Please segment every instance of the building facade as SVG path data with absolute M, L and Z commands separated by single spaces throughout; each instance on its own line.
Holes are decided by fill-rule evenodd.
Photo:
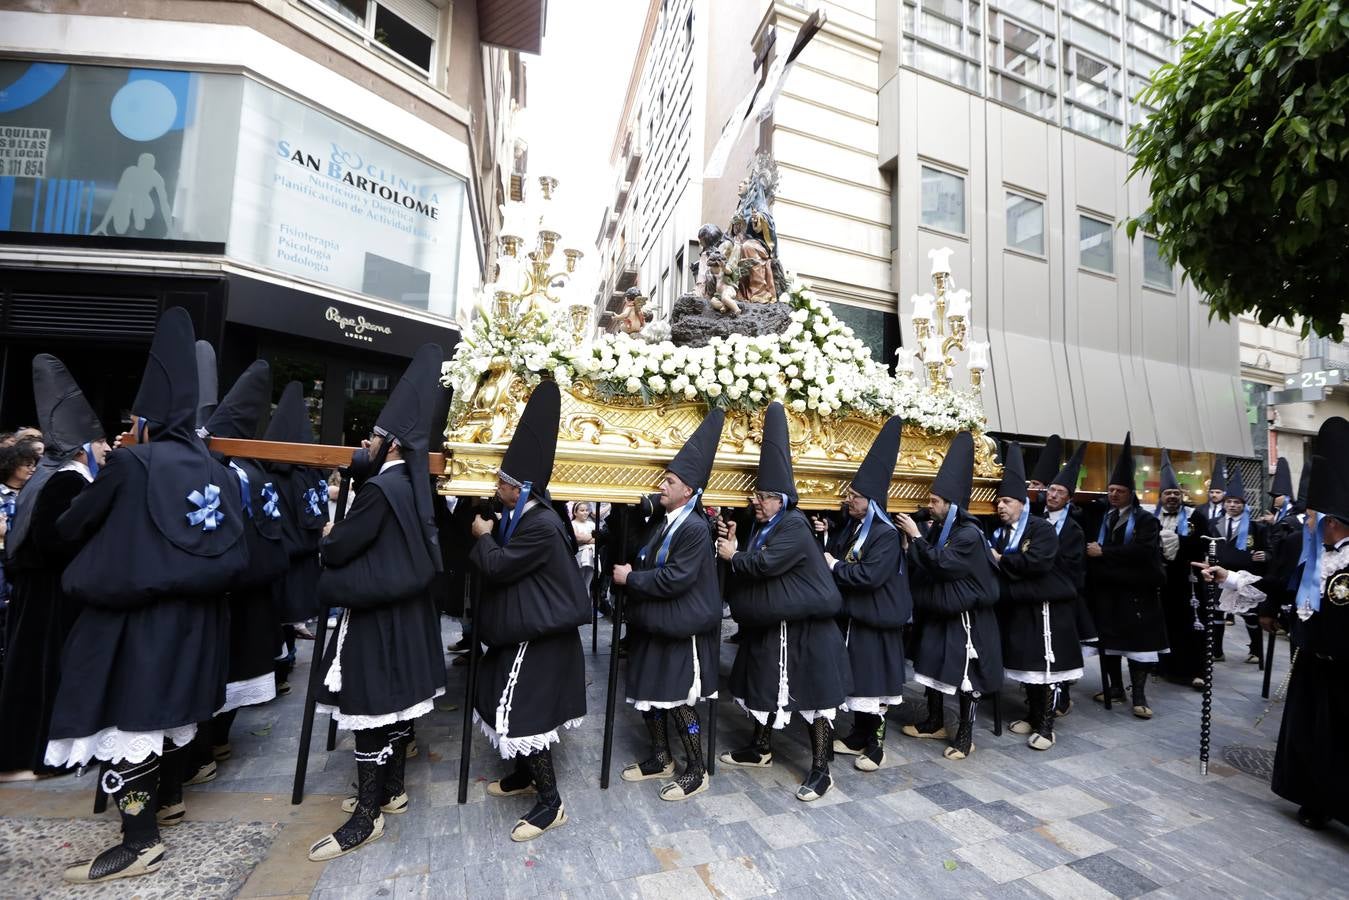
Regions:
M 1235 323 L 1210 322 L 1201 297 L 1161 259 L 1150 236 L 1128 240 L 1122 224 L 1145 207 L 1145 184 L 1129 177 L 1126 130 L 1148 112 L 1132 100 L 1152 69 L 1173 58 L 1182 31 L 1226 11 L 1207 0 L 897 0 L 842 0 L 745 3 L 731 20 L 718 3 L 653 0 L 615 149 L 619 196 L 629 190 L 626 211 L 607 213 L 597 243 L 608 266 L 599 300 L 615 308 L 624 285 L 639 284 L 663 311 L 678 292 L 662 287 L 665 268 L 686 271 L 698 222 L 727 220 L 738 180 L 756 149 L 773 153 L 782 174 L 774 215 L 784 264 L 812 285 L 882 358 L 914 345 L 909 297 L 931 290 L 929 250 L 950 246 L 956 285 L 972 291 L 974 337 L 991 342 L 991 367 L 983 391 L 991 431 L 1031 442 L 1055 432 L 1069 439 L 1114 446 L 1131 430 L 1135 446 L 1252 456 Z M 709 113 L 672 141 L 709 151 L 734 104 L 794 38 L 808 14 L 818 6 L 829 18 L 790 71 L 770 118 L 747 131 L 720 180 L 700 180 L 698 161 L 658 169 L 650 159 L 664 152 L 661 134 L 642 127 L 663 96 L 700 96 Z M 682 24 L 692 46 L 670 39 Z M 665 203 L 661 198 L 691 193 L 697 200 Z M 635 165 L 622 148 L 643 151 Z M 680 233 L 654 235 L 678 221 Z M 648 204 L 633 216 L 633 195 Z M 733 74 L 713 78 L 716 65 Z
M 305 384 L 317 439 L 348 444 L 364 437 L 410 355 L 428 339 L 451 348 L 458 338 L 458 319 L 481 280 L 514 167 L 510 115 L 525 99 L 521 52 L 539 51 L 545 0 L 253 0 L 249 2 L 56 2 L 39 12 L 0 12 L 0 336 L 4 356 L 0 394 L 7 422 L 31 419 L 30 359 L 36 351 L 56 352 L 70 366 L 111 432 L 125 414 L 157 316 L 166 306 L 183 305 L 192 315 L 199 335 L 216 346 L 224 386 L 258 356 L 272 363 L 276 391 L 295 378 Z

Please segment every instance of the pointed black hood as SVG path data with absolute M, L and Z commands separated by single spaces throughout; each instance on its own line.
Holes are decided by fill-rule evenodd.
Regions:
M 1296 497 L 1296 506 L 1299 511 L 1305 511 L 1306 507 L 1306 499 L 1308 492 L 1312 468 L 1312 460 L 1310 455 L 1306 455 L 1304 460 L 1300 475 Z
M 527 482 L 532 484 L 532 496 L 543 497 L 553 470 L 560 416 L 560 394 L 557 384 L 552 381 L 542 381 L 532 391 L 501 464 L 500 473 L 509 480 L 521 485 Z
M 1075 493 L 1079 482 L 1081 469 L 1084 461 L 1084 457 L 1087 444 L 1085 442 L 1079 444 L 1068 460 L 1055 476 L 1050 483 L 1062 486 L 1071 494 Z
M 1010 442 L 1007 447 L 1004 460 L 1004 470 L 1002 480 L 998 488 L 996 497 L 1008 497 L 1024 502 L 1028 501 L 1028 494 L 1024 466 L 1024 458 L 1021 446 L 1018 442 Z
M 195 340 L 190 315 L 179 306 L 165 310 L 158 322 L 139 389 L 131 408 L 132 413 L 149 421 L 153 439 L 164 439 L 172 435 L 185 437 L 192 434 L 195 428 L 199 394 Z
M 1278 457 L 1276 464 L 1276 470 L 1271 485 L 1270 492 L 1271 496 L 1284 496 L 1294 498 L 1294 490 L 1291 475 L 1291 469 L 1285 457 Z
M 406 458 L 408 450 L 426 452 L 429 447 L 433 413 L 444 390 L 440 383 L 441 372 L 444 356 L 439 344 L 427 343 L 420 347 L 392 392 L 376 421 L 376 427 L 394 436 L 402 447 Z
M 901 443 L 902 420 L 899 416 L 892 416 L 884 425 L 873 442 L 851 483 L 853 490 L 885 509 Z
M 198 380 L 198 392 L 199 396 L 196 414 L 195 427 L 202 428 L 210 418 L 218 403 L 219 394 L 216 357 L 215 350 L 209 342 L 197 339 L 195 346 Z
M 1035 481 L 1048 486 L 1059 470 L 1062 457 L 1062 438 L 1057 434 L 1052 434 L 1047 440 L 1037 459 L 1035 467 L 1028 475 L 1028 481 Z
M 377 419 L 376 426 L 396 438 L 410 477 L 420 533 L 437 572 L 443 569 L 443 559 L 440 551 L 427 458 L 434 426 L 433 421 L 445 390 L 440 382 L 444 353 L 438 344 L 426 343 L 417 350 Z M 415 540 L 410 523 L 402 523 L 408 542 Z
M 1227 481 L 1225 460 L 1222 455 L 1215 455 L 1213 466 L 1210 477 L 1208 491 L 1225 491 Z
M 666 469 L 694 490 L 705 489 L 712 470 L 724 423 L 724 411 L 719 408 L 712 408 L 694 432 L 676 454 Z
M 63 462 L 73 457 L 84 444 L 105 437 L 102 425 L 92 408 L 62 362 L 53 355 L 40 354 L 33 358 L 32 369 L 33 389 L 39 425 L 42 431 L 46 455 L 61 458 Z
M 1120 452 L 1108 481 L 1107 485 L 1116 485 L 1127 486 L 1131 491 L 1135 490 L 1135 466 L 1132 449 L 1131 434 L 1127 432 Z
M 973 485 L 974 447 L 973 438 L 969 431 L 961 431 L 953 439 L 930 489 L 931 493 L 963 508 L 968 507 Z
M 232 548 L 242 537 L 243 529 L 237 491 L 220 482 L 221 471 L 194 430 L 199 397 L 195 337 L 190 318 L 184 309 L 175 307 L 165 311 L 158 324 L 143 379 L 131 412 L 150 422 L 149 442 L 129 447 L 131 455 L 147 466 L 149 480 L 146 498 L 150 518 L 162 536 L 184 552 L 201 557 L 218 557 Z M 219 492 L 222 517 L 212 528 L 190 521 L 190 512 L 201 510 L 209 494 Z
M 302 385 L 297 381 L 291 381 L 285 387 L 268 424 L 264 437 L 269 441 L 296 443 L 313 443 L 313 435 L 304 398 Z
M 1315 444 L 1316 451 L 1306 494 L 1306 508 L 1321 514 L 1330 515 L 1349 525 L 1349 467 L 1345 463 L 1349 458 L 1349 420 L 1336 416 L 1327 419 L 1320 428 Z
M 1239 499 L 1246 503 L 1247 497 L 1244 488 L 1240 465 L 1232 465 L 1229 469 L 1227 478 L 1225 495 L 1224 500 L 1231 499 Z
M 761 444 L 759 464 L 756 479 L 756 491 L 785 494 L 788 499 L 787 505 L 794 505 L 798 499 L 791 462 L 791 454 L 788 428 L 784 409 L 781 403 L 774 402 L 765 409 L 763 424 L 763 439 Z
M 47 481 L 79 453 L 83 445 L 105 437 L 101 423 L 65 366 L 57 357 L 47 354 L 40 354 L 33 358 L 32 377 L 35 403 L 39 426 L 43 432 L 44 454 L 37 469 L 16 497 L 14 518 L 9 522 L 7 544 L 11 557 L 25 539 L 37 500 Z
M 1181 489 L 1174 470 L 1172 462 L 1169 456 L 1169 451 L 1163 450 L 1161 455 L 1160 482 L 1159 492 L 1176 489 Z
M 222 438 L 241 439 L 252 439 L 257 433 L 259 425 L 270 404 L 272 378 L 269 363 L 260 359 L 251 364 L 239 377 L 216 408 L 204 427 L 209 435 Z

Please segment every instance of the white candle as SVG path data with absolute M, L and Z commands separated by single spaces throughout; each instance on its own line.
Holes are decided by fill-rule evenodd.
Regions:
M 950 297 L 948 304 L 947 316 L 949 319 L 962 318 L 968 318 L 970 310 L 970 292 L 964 288 L 953 292 Z
M 951 271 L 949 260 L 954 251 L 949 246 L 936 249 L 932 249 L 928 251 L 928 257 L 932 262 L 931 271 L 931 275 L 949 275 Z
M 988 367 L 988 355 L 990 344 L 987 342 L 981 342 L 973 341 L 969 343 L 969 359 L 967 364 L 967 368 L 972 371 L 985 371 Z
M 934 335 L 927 338 L 924 342 L 924 361 L 928 363 L 941 361 L 944 357 L 944 338 L 938 335 Z
M 915 373 L 915 364 L 912 352 L 902 348 L 896 351 L 897 361 L 896 369 L 898 373 L 911 376 Z
M 935 298 L 930 294 L 923 294 L 921 295 L 913 295 L 912 301 L 914 305 L 913 318 L 916 320 L 930 321 L 933 316 L 935 305 Z

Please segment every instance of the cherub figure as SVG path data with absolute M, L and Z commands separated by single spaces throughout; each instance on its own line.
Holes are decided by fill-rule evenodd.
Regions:
M 631 287 L 625 293 L 624 306 L 616 318 L 617 329 L 631 335 L 637 335 L 647 323 L 649 316 L 642 310 L 649 299 L 636 287 Z
M 720 249 L 706 253 L 707 273 L 710 306 L 715 310 L 737 317 L 741 311 L 736 299 L 737 291 L 735 283 L 726 278 L 725 264 L 726 260 Z
M 723 231 L 715 224 L 710 223 L 702 225 L 697 234 L 700 246 L 700 254 L 697 264 L 694 293 L 700 299 L 709 300 L 717 294 L 718 279 L 710 277 L 708 261 L 710 253 L 718 250 L 723 240 Z

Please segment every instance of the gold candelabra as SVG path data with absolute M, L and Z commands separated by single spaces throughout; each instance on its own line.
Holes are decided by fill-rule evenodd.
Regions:
M 482 307 L 488 310 L 503 330 L 510 331 L 528 314 L 536 312 L 552 315 L 567 310 L 574 342 L 578 345 L 587 337 L 590 305 L 577 302 L 566 303 L 568 290 L 578 262 L 584 255 L 580 249 L 566 248 L 561 251 L 566 262 L 561 270 L 554 269 L 556 251 L 562 235 L 551 226 L 553 198 L 559 183 L 555 177 L 543 176 L 537 178 L 541 200 L 532 215 L 535 234 L 533 249 L 526 251 L 526 238 L 520 233 L 528 230 L 530 215 L 517 206 L 508 207 L 500 239 L 501 253 L 491 269 L 493 279 L 482 287 Z
M 912 377 L 916 372 L 916 365 L 921 364 L 926 373 L 926 382 L 929 390 L 936 392 L 948 391 L 952 384 L 956 352 L 968 352 L 967 368 L 971 385 L 976 392 L 981 390 L 982 376 L 988 365 L 988 342 L 969 341 L 969 319 L 971 308 L 968 290 L 954 290 L 949 259 L 953 252 L 949 247 L 928 251 L 935 294 L 912 295 L 912 321 L 918 348 L 910 352 L 899 350 L 899 373 Z

